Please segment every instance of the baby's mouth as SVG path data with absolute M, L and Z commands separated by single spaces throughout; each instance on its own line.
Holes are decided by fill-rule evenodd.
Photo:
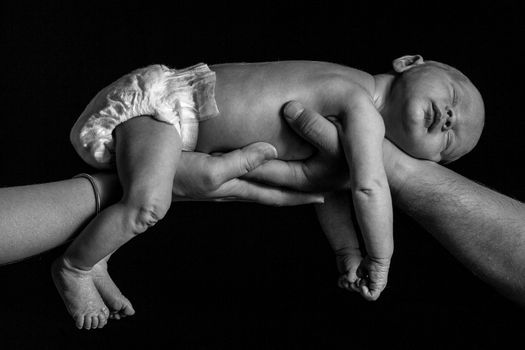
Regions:
M 430 123 L 427 128 L 427 131 L 432 132 L 437 128 L 441 128 L 441 123 L 443 119 L 443 115 L 437 106 L 433 103 L 432 102 L 431 112 L 429 116 Z

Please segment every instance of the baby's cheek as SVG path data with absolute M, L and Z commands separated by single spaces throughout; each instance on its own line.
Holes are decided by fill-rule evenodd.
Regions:
M 434 161 L 440 161 L 440 146 L 436 139 L 430 135 L 426 135 L 426 137 L 422 137 L 414 141 L 413 145 L 411 150 L 404 150 L 412 156 L 421 159 L 429 160 Z
M 428 154 L 427 146 L 425 143 L 423 135 L 418 135 L 414 132 L 407 132 L 403 130 L 403 132 L 393 133 L 388 137 L 395 145 L 406 153 L 414 157 L 418 158 Z

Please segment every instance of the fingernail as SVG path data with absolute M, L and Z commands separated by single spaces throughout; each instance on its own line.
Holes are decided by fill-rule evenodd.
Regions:
M 286 104 L 284 111 L 284 115 L 287 119 L 294 120 L 304 111 L 304 109 L 300 103 L 294 101 Z
M 270 160 L 268 159 L 273 159 L 278 157 L 278 153 L 275 147 L 274 147 L 270 145 L 264 149 L 264 155 L 265 159 Z

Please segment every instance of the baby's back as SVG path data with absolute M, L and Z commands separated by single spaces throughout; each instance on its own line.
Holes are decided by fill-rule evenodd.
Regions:
M 373 77 L 365 72 L 332 63 L 303 61 L 283 61 L 285 62 L 223 64 L 210 66 L 217 76 L 215 95 L 220 115 L 200 123 L 199 136 L 196 150 L 203 152 L 225 151 L 238 148 L 254 142 L 262 141 L 271 143 L 276 147 L 281 159 L 303 159 L 311 154 L 312 148 L 292 131 L 282 119 L 280 115 L 282 107 L 287 101 L 294 100 L 300 101 L 304 106 L 322 113 L 327 110 L 326 105 L 329 99 L 326 92 L 330 90 L 329 85 L 337 81 L 347 81 L 358 84 L 372 93 L 373 87 Z

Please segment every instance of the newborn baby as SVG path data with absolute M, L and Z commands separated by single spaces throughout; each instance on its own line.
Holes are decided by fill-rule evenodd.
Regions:
M 192 150 L 208 153 L 235 149 L 260 141 L 273 144 L 281 160 L 305 159 L 313 153 L 312 147 L 294 134 L 280 118 L 281 107 L 287 101 L 296 100 L 336 122 L 350 174 L 351 186 L 349 193 L 330 193 L 317 210 L 321 225 L 336 254 L 341 275 L 339 284 L 346 289 L 357 291 L 368 300 L 376 300 L 386 285 L 393 250 L 392 209 L 389 187 L 383 166 L 382 143 L 385 136 L 413 157 L 446 163 L 455 160 L 473 149 L 479 139 L 484 123 L 483 101 L 477 89 L 462 73 L 442 63 L 426 61 L 417 55 L 401 57 L 393 61 L 393 72 L 375 75 L 333 63 L 300 61 L 224 64 L 208 67 L 204 63 L 178 71 L 159 64 L 139 69 L 121 78 L 98 93 L 78 119 L 71 132 L 71 140 L 77 152 L 89 164 L 98 168 L 116 168 L 123 188 L 123 198 L 96 216 L 54 264 L 53 279 L 78 328 L 99 328 L 104 326 L 109 315 L 107 303 L 116 317 L 132 314 L 131 304 L 124 297 L 116 303 L 106 289 L 109 284 L 97 283 L 109 255 L 133 237 L 147 230 L 165 215 L 171 203 L 171 189 L 181 150 Z M 351 215 L 351 196 L 367 253 L 363 259 Z

